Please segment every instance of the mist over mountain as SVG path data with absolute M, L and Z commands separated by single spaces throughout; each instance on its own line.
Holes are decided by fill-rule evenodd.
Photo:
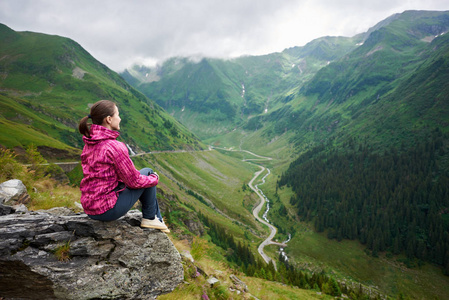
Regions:
M 407 11 L 381 21 L 367 32 L 351 37 L 324 37 L 314 40 L 302 47 L 293 47 L 282 52 L 261 56 L 250 56 L 227 60 L 205 58 L 199 62 L 191 61 L 187 58 L 173 58 L 154 68 L 136 66 L 120 74 L 131 84 L 155 101 L 201 138 L 212 140 L 237 128 L 260 131 L 267 141 L 285 132 L 292 131 L 291 141 L 302 140 L 313 142 L 335 135 L 371 134 L 374 129 L 386 132 L 379 119 L 387 113 L 388 119 L 405 118 L 414 123 L 409 117 L 415 113 L 438 114 L 438 119 L 444 122 L 447 104 L 443 99 L 439 101 L 440 108 L 430 108 L 424 112 L 416 104 L 408 108 L 417 111 L 403 115 L 398 103 L 385 111 L 385 104 L 401 100 L 397 97 L 412 97 L 412 91 L 404 88 L 412 78 L 421 76 L 424 67 L 439 59 L 445 59 L 446 50 L 441 48 L 446 44 L 448 25 L 448 12 Z M 422 86 L 421 92 L 434 91 L 444 98 L 446 94 L 430 86 L 442 80 L 439 76 L 435 80 Z M 406 126 L 405 131 L 412 130 L 413 126 Z
M 319 69 L 325 66 L 332 60 L 338 59 L 356 47 L 356 44 L 362 41 L 361 37 L 350 38 L 338 37 L 325 37 L 313 41 L 303 47 L 296 47 L 287 49 L 281 53 L 276 53 L 260 56 L 248 56 L 227 60 L 204 58 L 199 62 L 192 61 L 187 58 L 173 58 L 154 68 L 141 67 L 137 66 L 120 74 L 131 84 L 155 101 L 203 139 L 222 134 L 236 127 L 246 124 L 252 117 L 262 115 L 281 107 L 286 98 L 292 98 L 304 82 L 308 81 Z

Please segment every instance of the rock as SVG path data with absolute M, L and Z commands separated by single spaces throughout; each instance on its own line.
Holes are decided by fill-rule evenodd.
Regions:
M 230 278 L 234 284 L 234 288 L 241 291 L 242 292 L 248 292 L 248 289 L 246 284 L 236 276 L 232 274 L 231 273 Z
M 14 213 L 14 208 L 10 206 L 7 206 L 0 204 L 0 216 L 9 214 Z
M 199 220 L 193 220 L 190 218 L 188 219 L 183 220 L 183 223 L 186 225 L 190 232 L 191 232 L 198 236 L 202 236 L 204 233 L 204 228 L 202 224 Z
M 183 268 L 180 255 L 167 236 L 159 230 L 140 228 L 141 212 L 130 211 L 125 217 L 113 222 L 101 222 L 90 219 L 85 214 L 67 215 L 64 211 L 53 210 L 54 215 L 46 211 L 30 212 L 23 214 L 10 214 L 0 217 L 0 296 L 7 299 L 153 299 L 161 294 L 170 292 L 179 284 L 183 282 Z M 65 261 L 58 260 L 56 254 L 62 246 L 69 246 L 66 254 L 69 259 Z
M 220 282 L 217 278 L 213 277 L 211 277 L 207 279 L 207 281 L 210 285 L 212 287 L 219 283 Z
M 197 266 L 196 265 L 197 271 L 198 273 L 205 277 L 206 277 L 208 276 L 206 272 L 201 268 Z
M 10 205 L 11 206 L 13 205 L 27 203 L 30 197 L 29 196 L 26 188 L 22 181 L 17 179 L 13 179 L 4 182 L 0 184 L 0 204 Z
M 181 255 L 181 256 L 185 258 L 187 260 L 193 263 L 194 263 L 194 259 L 190 252 L 188 250 L 184 250 L 180 253 Z
M 66 216 L 73 215 L 74 213 L 72 210 L 66 207 L 54 207 L 47 210 L 43 210 L 42 212 L 44 212 L 48 213 L 52 215 L 59 216 Z
M 26 213 L 28 212 L 28 208 L 23 204 L 17 204 L 12 207 L 13 208 L 15 213 Z

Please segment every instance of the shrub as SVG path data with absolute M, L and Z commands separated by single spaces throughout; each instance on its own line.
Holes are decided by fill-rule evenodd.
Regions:
M 1 147 L 0 152 L 0 166 L 1 170 L 0 175 L 0 180 L 1 182 L 6 181 L 12 179 L 17 179 L 22 178 L 24 173 L 24 169 L 22 165 L 16 161 L 15 157 L 17 156 L 8 149 L 2 149 Z

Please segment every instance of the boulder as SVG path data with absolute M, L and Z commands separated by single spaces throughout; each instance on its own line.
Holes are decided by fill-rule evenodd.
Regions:
M 207 282 L 211 285 L 209 286 L 213 287 L 221 282 L 216 278 L 215 277 L 211 277 L 207 279 Z
M 185 258 L 187 260 L 193 263 L 195 262 L 193 257 L 189 251 L 188 250 L 184 250 L 180 253 L 181 255 L 181 256 Z
M 192 219 L 192 216 L 188 216 L 191 218 L 183 220 L 183 222 L 187 227 L 189 230 L 189 231 L 198 236 L 202 236 L 204 233 L 204 228 L 202 224 L 198 219 L 196 220 Z
M 11 205 L 26 203 L 28 202 L 29 198 L 26 187 L 21 180 L 16 179 L 12 179 L 4 182 L 0 184 L 0 204 Z
M 236 276 L 232 274 L 231 273 L 230 278 L 232 280 L 235 289 L 245 293 L 248 292 L 248 289 L 246 284 Z
M 104 222 L 92 220 L 84 214 L 75 214 L 69 215 L 59 210 L 52 210 L 57 214 L 52 214 L 48 211 L 30 212 L 19 214 L 10 214 L 0 217 L 0 299 L 153 299 L 161 294 L 171 292 L 179 284 L 183 282 L 183 268 L 180 255 L 168 237 L 159 230 L 140 228 L 141 212 L 132 211 L 118 221 Z

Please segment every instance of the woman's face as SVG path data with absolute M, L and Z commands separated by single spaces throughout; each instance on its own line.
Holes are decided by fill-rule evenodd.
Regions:
M 114 130 L 118 130 L 120 129 L 120 125 L 121 119 L 119 115 L 119 112 L 117 106 L 115 106 L 115 111 L 113 115 L 111 116 L 110 129 Z
M 114 113 L 110 116 L 106 116 L 108 117 L 104 118 L 102 125 L 103 126 L 111 130 L 116 130 L 117 132 L 120 128 L 120 124 L 121 120 L 117 106 L 115 106 L 115 108 Z

